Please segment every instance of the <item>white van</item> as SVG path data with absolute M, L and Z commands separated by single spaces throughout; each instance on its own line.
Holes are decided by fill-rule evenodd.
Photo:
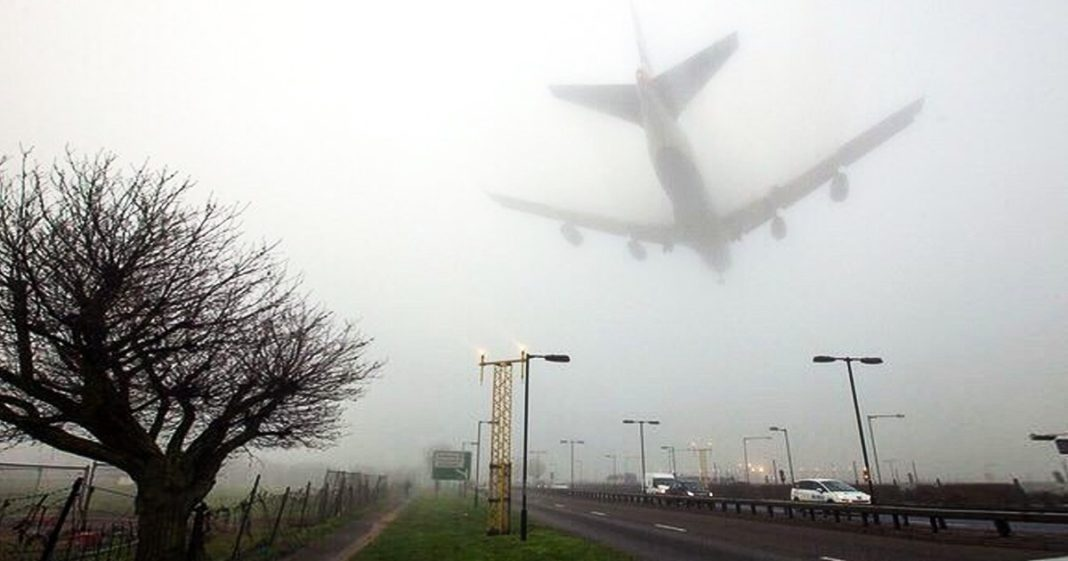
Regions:
M 664 494 L 671 487 L 677 483 L 675 475 L 671 473 L 646 473 L 644 488 L 646 494 Z

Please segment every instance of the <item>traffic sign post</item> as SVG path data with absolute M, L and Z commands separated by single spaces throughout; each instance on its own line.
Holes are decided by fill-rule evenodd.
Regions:
M 472 456 L 471 452 L 452 451 L 439 450 L 433 452 L 432 461 L 432 479 L 436 481 L 447 480 L 460 481 L 464 481 L 468 480 L 471 472 Z

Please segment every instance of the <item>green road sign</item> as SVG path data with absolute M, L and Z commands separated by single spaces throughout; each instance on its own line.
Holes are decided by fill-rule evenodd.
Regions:
M 435 480 L 468 480 L 471 472 L 472 454 L 469 452 L 439 450 L 433 452 L 432 461 L 432 478 Z

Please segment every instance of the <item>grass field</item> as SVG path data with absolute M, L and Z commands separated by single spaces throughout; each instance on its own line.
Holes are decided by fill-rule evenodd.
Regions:
M 484 508 L 474 509 L 469 499 L 423 496 L 414 500 L 386 531 L 350 561 L 459 561 L 476 560 L 512 561 L 555 560 L 617 561 L 633 559 L 627 555 L 558 531 L 536 525 L 529 526 L 528 541 L 520 542 L 518 532 L 518 516 L 513 521 L 513 534 L 491 537 L 486 535 L 486 512 Z

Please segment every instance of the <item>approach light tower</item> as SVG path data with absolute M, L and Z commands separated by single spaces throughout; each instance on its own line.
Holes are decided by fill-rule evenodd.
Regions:
M 529 422 L 529 393 L 530 363 L 532 359 L 541 359 L 548 362 L 565 363 L 570 362 L 570 356 L 563 354 L 533 354 L 522 350 L 520 358 L 497 361 L 486 361 L 484 353 L 480 357 L 480 380 L 486 365 L 494 366 L 492 402 L 492 420 L 495 424 L 491 433 L 491 461 L 490 465 L 488 535 L 510 534 L 511 460 L 512 366 L 517 363 L 522 365 L 524 381 L 523 457 L 522 464 L 520 526 L 520 540 L 525 541 L 527 537 L 527 465 Z
M 491 434 L 487 499 L 488 504 L 487 535 L 509 534 L 511 527 L 510 522 L 512 454 L 511 438 L 512 432 L 512 364 L 523 362 L 523 358 L 519 359 L 496 361 L 487 361 L 483 353 L 480 357 L 480 382 L 483 378 L 485 366 L 493 366 L 491 404 Z

